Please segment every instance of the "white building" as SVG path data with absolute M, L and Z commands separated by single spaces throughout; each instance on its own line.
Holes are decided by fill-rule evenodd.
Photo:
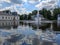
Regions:
M 6 12 L 1 11 L 0 14 L 0 20 L 19 20 L 19 17 L 16 12 L 11 13 L 11 12 L 6 13 Z M 13 14 L 14 13 L 16 14 Z
M 60 14 L 58 14 L 57 19 L 57 25 L 60 26 Z
M 60 14 L 58 14 L 57 20 L 60 21 Z
M 36 21 L 38 21 L 38 18 L 39 20 L 40 21 L 42 21 L 47 20 L 42 16 L 44 15 L 39 15 L 39 18 L 38 17 L 36 14 L 35 16 L 31 17 Z

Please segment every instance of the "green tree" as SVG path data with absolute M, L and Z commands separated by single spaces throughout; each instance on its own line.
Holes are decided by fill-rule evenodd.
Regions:
M 43 9 L 39 11 L 39 14 L 43 15 L 43 17 L 49 20 L 56 20 L 57 19 L 57 15 L 60 14 L 60 8 L 55 8 L 53 11 L 53 16 L 51 16 L 51 14 L 50 10 L 44 9 L 43 7 Z M 33 10 L 35 11 L 31 11 L 33 12 L 28 14 L 29 15 L 25 14 L 21 15 L 20 18 L 22 20 L 32 20 L 32 16 L 35 16 L 37 14 L 37 10 Z
M 23 15 L 20 15 L 20 20 L 23 20 Z
M 33 10 L 35 11 L 32 11 L 32 15 L 36 15 L 37 14 L 37 10 Z
M 43 9 L 38 12 L 42 15 L 43 15 L 43 17 L 50 20 L 51 18 L 51 12 L 50 11 L 43 8 Z
M 57 18 L 57 15 L 60 14 L 60 8 L 55 8 L 53 11 L 53 17 L 56 21 Z
M 28 20 L 31 20 L 32 19 L 31 15 L 32 17 L 32 13 L 29 13 L 28 16 Z
M 24 14 L 23 17 L 24 20 L 27 20 L 28 16 L 27 18 L 27 14 Z

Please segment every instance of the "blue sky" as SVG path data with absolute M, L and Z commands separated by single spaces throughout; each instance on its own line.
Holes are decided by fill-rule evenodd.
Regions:
M 0 11 L 7 10 L 15 11 L 19 13 L 19 14 L 23 14 L 26 13 L 27 14 L 34 10 L 39 10 L 37 9 L 41 10 L 43 8 L 52 9 L 50 8 L 55 8 L 57 4 L 58 6 L 60 4 L 60 0 L 0 0 Z

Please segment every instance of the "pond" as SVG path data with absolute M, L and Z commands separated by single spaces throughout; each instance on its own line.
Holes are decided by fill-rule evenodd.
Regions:
M 0 45 L 60 45 L 60 37 L 59 39 L 60 35 L 60 23 L 56 21 L 52 23 L 41 23 L 41 22 L 38 24 L 37 25 L 34 21 L 34 23 L 31 23 L 27 22 L 29 23 L 18 21 L 0 21 Z

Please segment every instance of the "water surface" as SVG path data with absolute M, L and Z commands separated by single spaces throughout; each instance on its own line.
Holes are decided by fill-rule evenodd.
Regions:
M 60 23 L 56 22 L 50 23 L 38 23 L 40 24 L 32 23 L 28 23 L 17 21 L 0 21 L 0 45 L 60 45 L 60 37 L 59 39 L 60 35 Z

